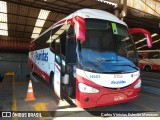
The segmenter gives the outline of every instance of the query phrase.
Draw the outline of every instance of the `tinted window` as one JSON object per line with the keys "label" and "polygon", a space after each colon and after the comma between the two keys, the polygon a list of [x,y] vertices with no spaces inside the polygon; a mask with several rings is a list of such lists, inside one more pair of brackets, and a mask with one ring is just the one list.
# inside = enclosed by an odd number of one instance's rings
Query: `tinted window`
{"label": "tinted window", "polygon": [[148,58],[151,59],[158,59],[159,57],[159,53],[157,52],[151,52],[148,54]]}

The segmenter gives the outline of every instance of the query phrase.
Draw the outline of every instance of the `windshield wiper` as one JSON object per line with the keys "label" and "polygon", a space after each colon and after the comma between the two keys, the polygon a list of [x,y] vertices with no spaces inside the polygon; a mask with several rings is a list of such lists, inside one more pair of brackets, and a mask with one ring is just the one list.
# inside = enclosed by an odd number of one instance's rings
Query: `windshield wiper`
{"label": "windshield wiper", "polygon": [[116,62],[121,61],[123,60],[119,60],[115,59],[117,60],[105,58],[98,58],[97,60],[99,64],[100,64],[107,61],[107,62],[114,61],[118,61]]}
{"label": "windshield wiper", "polygon": [[112,59],[102,58],[98,58],[97,61],[99,62],[112,61]]}
{"label": "windshield wiper", "polygon": [[115,65],[118,66],[128,66],[132,68],[133,68],[138,71],[139,69],[139,68],[133,65],[125,64],[123,65]]}
{"label": "windshield wiper", "polygon": [[103,58],[99,58],[97,59],[98,65],[104,62],[109,61],[114,61],[111,59]]}

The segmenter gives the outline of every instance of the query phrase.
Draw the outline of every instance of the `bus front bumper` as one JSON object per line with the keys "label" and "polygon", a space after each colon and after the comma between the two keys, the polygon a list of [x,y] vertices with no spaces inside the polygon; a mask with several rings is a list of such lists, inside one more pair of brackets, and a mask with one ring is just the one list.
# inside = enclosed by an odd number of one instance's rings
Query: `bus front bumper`
{"label": "bus front bumper", "polygon": [[[77,98],[79,99],[76,99],[77,106],[81,107],[82,108],[90,108],[95,107],[106,106],[111,105],[118,104],[130,101],[135,99],[139,96],[138,95],[139,90],[134,90],[136,91],[127,91],[123,93],[113,93],[100,95],[88,94],[80,93],[80,96],[82,96]],[[131,95],[128,95],[129,94]]]}

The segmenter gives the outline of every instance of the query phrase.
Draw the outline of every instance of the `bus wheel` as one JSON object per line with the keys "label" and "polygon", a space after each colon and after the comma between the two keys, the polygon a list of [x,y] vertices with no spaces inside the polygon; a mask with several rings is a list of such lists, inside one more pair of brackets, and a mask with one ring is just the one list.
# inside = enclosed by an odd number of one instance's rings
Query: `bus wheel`
{"label": "bus wheel", "polygon": [[54,91],[54,75],[53,71],[50,75],[50,82],[53,89]]}
{"label": "bus wheel", "polygon": [[151,67],[148,65],[146,65],[144,69],[146,69],[144,70],[148,72],[151,71]]}

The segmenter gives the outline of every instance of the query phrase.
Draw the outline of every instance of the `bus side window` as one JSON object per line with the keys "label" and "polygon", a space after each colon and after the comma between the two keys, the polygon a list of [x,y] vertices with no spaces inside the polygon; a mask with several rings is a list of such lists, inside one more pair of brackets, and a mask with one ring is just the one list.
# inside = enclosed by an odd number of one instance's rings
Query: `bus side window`
{"label": "bus side window", "polygon": [[148,56],[149,59],[158,59],[159,55],[159,53],[157,52],[150,52]]}
{"label": "bus side window", "polygon": [[65,53],[66,41],[66,31],[64,31],[60,36],[61,50],[61,54],[64,58],[65,57]]}
{"label": "bus side window", "polygon": [[[58,48],[57,40],[58,42],[57,38],[58,40],[59,36],[58,37],[56,33],[60,28],[62,26],[60,26],[56,28],[51,30],[50,32],[49,30],[50,38],[49,37],[47,42],[50,43],[49,48],[50,46],[50,50],[54,53],[55,53],[55,47],[57,46]],[[56,49],[57,49],[57,48],[56,47]]]}
{"label": "bus side window", "polygon": [[76,64],[76,43],[74,31],[73,26],[69,26],[71,27],[69,28],[67,34],[66,49],[66,54],[67,58],[66,62],[70,64]]}
{"label": "bus side window", "polygon": [[55,50],[55,41],[52,41],[50,44],[50,48],[51,52],[53,52],[54,54]]}

